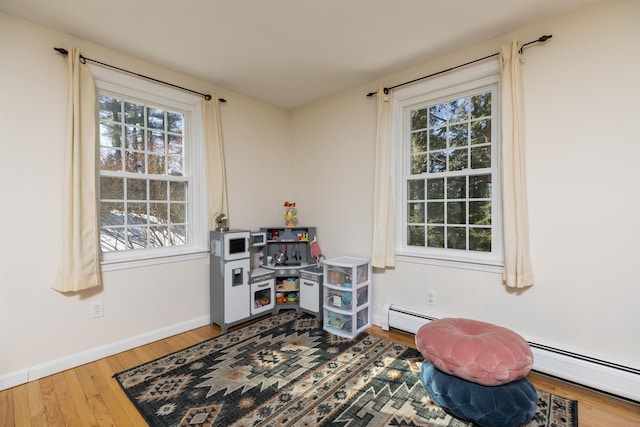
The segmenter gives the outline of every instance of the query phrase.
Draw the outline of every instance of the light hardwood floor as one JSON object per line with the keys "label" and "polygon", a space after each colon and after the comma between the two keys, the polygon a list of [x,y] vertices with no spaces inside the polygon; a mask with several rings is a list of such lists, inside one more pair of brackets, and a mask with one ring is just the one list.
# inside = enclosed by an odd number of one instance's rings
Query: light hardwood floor
{"label": "light hardwood floor", "polygon": [[[55,426],[146,426],[145,422],[112,377],[116,373],[221,334],[217,326],[204,326],[175,336],[140,347],[0,392],[0,427]],[[629,402],[579,387],[538,374],[533,373],[529,376],[535,386],[578,401],[580,427],[623,427],[640,426],[640,406]],[[374,326],[367,332],[415,348],[412,335],[394,331],[386,332]]]}

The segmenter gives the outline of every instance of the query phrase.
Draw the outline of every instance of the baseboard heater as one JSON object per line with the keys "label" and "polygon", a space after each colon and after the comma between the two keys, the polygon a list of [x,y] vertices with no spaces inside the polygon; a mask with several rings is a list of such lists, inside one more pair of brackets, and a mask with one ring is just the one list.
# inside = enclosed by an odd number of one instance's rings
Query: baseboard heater
{"label": "baseboard heater", "polygon": [[[640,403],[640,370],[547,346],[529,341],[534,357],[533,370],[566,380],[581,385],[592,388]],[[385,304],[382,309],[381,324],[382,330],[396,329],[407,333],[415,334],[421,326],[437,318],[405,308],[390,304]]]}

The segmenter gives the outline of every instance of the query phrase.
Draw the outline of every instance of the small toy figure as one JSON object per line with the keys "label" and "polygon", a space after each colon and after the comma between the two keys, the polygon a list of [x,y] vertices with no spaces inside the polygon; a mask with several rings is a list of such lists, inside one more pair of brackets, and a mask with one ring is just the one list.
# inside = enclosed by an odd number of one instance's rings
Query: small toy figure
{"label": "small toy figure", "polygon": [[297,223],[297,213],[296,206],[295,202],[284,201],[284,211],[283,216],[285,220],[286,227],[294,227]]}

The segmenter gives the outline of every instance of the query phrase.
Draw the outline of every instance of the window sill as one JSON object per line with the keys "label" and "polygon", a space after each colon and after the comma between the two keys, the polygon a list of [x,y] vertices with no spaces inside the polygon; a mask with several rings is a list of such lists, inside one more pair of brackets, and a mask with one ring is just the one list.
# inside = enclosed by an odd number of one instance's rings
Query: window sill
{"label": "window sill", "polygon": [[163,264],[195,260],[207,258],[209,253],[207,250],[188,253],[159,256],[122,260],[116,260],[102,261],[101,266],[102,272],[105,272],[144,267]]}
{"label": "window sill", "polygon": [[503,271],[503,267],[502,263],[494,263],[487,261],[477,261],[434,258],[423,256],[412,255],[397,253],[396,256],[396,260],[401,262],[431,265],[442,267],[470,270],[501,274]]}

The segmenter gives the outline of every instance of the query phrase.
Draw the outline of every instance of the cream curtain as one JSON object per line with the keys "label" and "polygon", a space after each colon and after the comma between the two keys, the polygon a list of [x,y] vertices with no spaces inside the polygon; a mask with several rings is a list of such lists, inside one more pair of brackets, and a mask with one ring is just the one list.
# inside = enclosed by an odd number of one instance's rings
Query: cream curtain
{"label": "cream curtain", "polygon": [[377,93],[377,125],[375,171],[374,188],[373,225],[372,266],[378,268],[395,267],[395,216],[393,192],[391,174],[391,163],[392,159],[391,150],[391,121],[392,93],[381,86]]}
{"label": "cream curtain", "polygon": [[523,96],[521,70],[521,58],[520,51],[522,44],[514,40],[511,44],[502,45],[500,50],[502,118],[502,188],[504,251],[504,262],[503,279],[506,286],[516,288],[521,288],[533,285],[534,281],[529,251],[528,213],[527,204],[523,110]]}
{"label": "cream curtain", "polygon": [[209,230],[215,229],[215,218],[220,214],[228,215],[228,204],[224,150],[219,103],[218,97],[215,93],[211,93],[211,101],[203,100],[202,105],[206,154],[207,182],[208,216]]}
{"label": "cream curtain", "polygon": [[81,62],[79,50],[75,48],[69,48],[67,58],[69,73],[67,139],[65,149],[65,169],[63,203],[62,247],[60,267],[52,285],[53,289],[62,292],[73,292],[95,287],[101,286],[101,279],[99,253],[99,235],[97,201],[96,165],[97,153],[96,111],[96,92],[93,77],[87,65]]}

